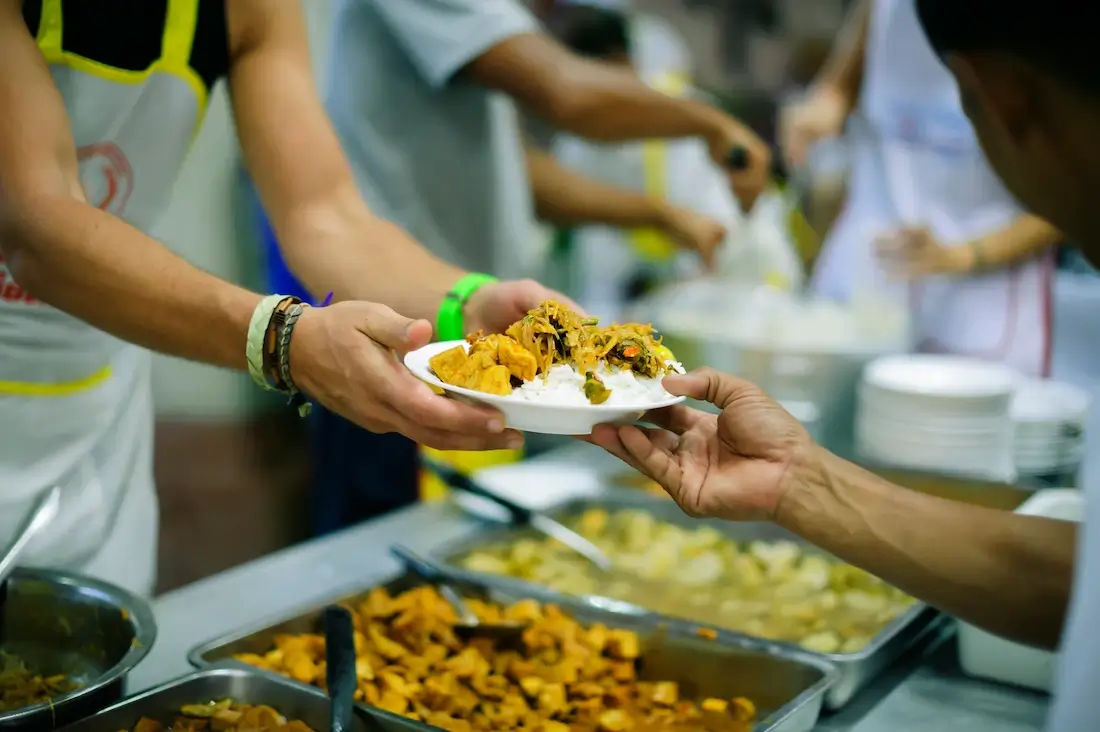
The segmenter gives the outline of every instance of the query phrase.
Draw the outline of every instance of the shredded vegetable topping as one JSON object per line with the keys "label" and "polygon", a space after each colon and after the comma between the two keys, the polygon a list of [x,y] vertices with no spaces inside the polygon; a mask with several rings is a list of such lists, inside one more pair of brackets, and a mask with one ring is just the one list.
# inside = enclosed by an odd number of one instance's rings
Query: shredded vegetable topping
{"label": "shredded vegetable topping", "polygon": [[29,670],[22,660],[11,654],[0,651],[0,712],[6,712],[37,704],[48,702],[55,697],[70,692],[77,688],[76,684],[62,674],[46,676]]}

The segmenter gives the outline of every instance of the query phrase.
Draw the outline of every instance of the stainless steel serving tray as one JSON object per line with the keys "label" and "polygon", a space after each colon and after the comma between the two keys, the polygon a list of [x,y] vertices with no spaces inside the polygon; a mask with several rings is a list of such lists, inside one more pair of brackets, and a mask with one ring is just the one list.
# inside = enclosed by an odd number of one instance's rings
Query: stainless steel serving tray
{"label": "stainless steel serving tray", "polygon": [[[831,710],[842,707],[880,672],[906,651],[932,639],[944,618],[934,609],[922,603],[918,603],[886,626],[859,652],[826,654],[809,652],[794,644],[778,644],[828,661],[838,667],[839,677],[826,696],[825,706]],[[774,524],[766,523],[740,523],[692,518],[683,513],[672,500],[621,489],[599,497],[570,501],[548,511],[549,515],[563,519],[592,508],[609,510],[637,509],[646,510],[660,519],[688,527],[697,527],[703,523],[739,541],[766,540],[788,540],[796,542],[811,552],[821,554],[819,549]],[[477,573],[458,567],[455,560],[475,549],[497,542],[533,535],[528,529],[489,524],[486,529],[473,532],[469,537],[438,545],[430,554],[456,576],[473,578],[512,592],[530,592],[527,588],[538,587],[555,599],[566,596],[536,584],[499,575]],[[667,618],[653,614],[664,622],[696,628],[707,627],[720,632],[723,636],[742,636],[714,625],[697,623],[678,618]],[[585,602],[601,602],[596,598],[586,597]]]}
{"label": "stainless steel serving tray", "polygon": [[[568,598],[530,585],[511,592],[478,578],[455,577],[454,585],[467,596],[508,603],[528,597],[543,602],[552,601],[583,624],[597,623],[637,631],[643,643],[642,678],[678,681],[685,698],[748,696],[757,706],[761,719],[752,732],[809,732],[816,724],[826,691],[836,678],[836,668],[822,659],[802,650],[740,636],[709,640],[701,638],[689,626],[667,627],[660,619],[636,607],[599,599]],[[273,619],[198,646],[187,655],[190,662],[197,667],[233,665],[242,668],[250,668],[231,659],[238,653],[264,653],[271,649],[276,634],[320,632],[323,608],[334,602],[354,601],[365,596],[371,587],[362,591],[333,598],[328,602],[304,608],[294,614]],[[373,707],[360,706],[372,716],[403,729],[437,729]],[[403,573],[379,584],[394,593],[422,584],[418,578]],[[278,676],[282,682],[302,689],[313,688]]]}
{"label": "stainless steel serving tray", "polygon": [[[124,700],[90,717],[63,728],[59,732],[115,732],[132,729],[142,716],[169,723],[182,706],[230,698],[242,704],[271,706],[289,719],[301,720],[318,732],[329,729],[329,700],[322,691],[283,682],[280,678],[239,668],[223,668],[198,671]],[[406,730],[408,726],[395,726],[358,712],[352,720],[351,732]]]}

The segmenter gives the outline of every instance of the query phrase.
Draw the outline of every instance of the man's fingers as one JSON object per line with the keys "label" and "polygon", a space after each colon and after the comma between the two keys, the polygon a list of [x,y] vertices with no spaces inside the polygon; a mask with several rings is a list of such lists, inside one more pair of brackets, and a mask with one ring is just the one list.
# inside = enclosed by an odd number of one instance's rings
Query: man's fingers
{"label": "man's fingers", "polygon": [[502,433],[505,426],[503,416],[498,411],[485,406],[476,406],[435,394],[428,386],[410,373],[406,372],[395,377],[393,387],[384,392],[387,405],[411,423],[427,429],[436,429],[448,432],[464,432],[482,436]]}
{"label": "man's fingers", "polygon": [[615,425],[605,425],[596,426],[586,441],[596,445],[618,458],[628,465],[649,477],[653,477],[629,452],[622,443],[619,432],[619,428]]}
{"label": "man's fingers", "polygon": [[677,434],[682,434],[696,424],[703,417],[708,416],[704,412],[679,404],[668,407],[647,412],[643,417],[643,421],[653,424]]}
{"label": "man's fingers", "polygon": [[666,376],[661,383],[669,393],[709,402],[722,409],[746,393],[758,389],[754,385],[729,374],[723,373],[709,367],[705,367],[691,371],[684,375]]}
{"label": "man's fingers", "polygon": [[672,447],[675,443],[675,436],[658,430],[643,430],[632,425],[619,428],[619,438],[627,453],[643,472],[667,487],[675,489],[679,485],[670,485],[670,481],[674,476]]}
{"label": "man's fingers", "polygon": [[578,304],[563,294],[546,287],[534,280],[523,280],[516,284],[523,286],[523,297],[519,305],[524,312],[536,308],[547,300],[552,300],[575,312],[582,315],[586,314]]}
{"label": "man's fingers", "polygon": [[680,440],[679,436],[667,430],[657,428],[639,427],[638,429],[649,439],[651,444],[657,449],[663,452],[672,453],[676,448]]}
{"label": "man's fingers", "polygon": [[424,320],[412,320],[397,313],[390,308],[376,303],[362,303],[361,308],[361,321],[357,328],[363,333],[384,347],[402,352],[413,350],[427,344],[430,340],[432,333],[432,325]]}
{"label": "man's fingers", "polygon": [[511,429],[499,434],[479,435],[450,432],[442,430],[424,428],[416,424],[406,423],[402,430],[419,443],[435,449],[444,450],[475,451],[513,449],[518,449],[523,446],[522,434]]}

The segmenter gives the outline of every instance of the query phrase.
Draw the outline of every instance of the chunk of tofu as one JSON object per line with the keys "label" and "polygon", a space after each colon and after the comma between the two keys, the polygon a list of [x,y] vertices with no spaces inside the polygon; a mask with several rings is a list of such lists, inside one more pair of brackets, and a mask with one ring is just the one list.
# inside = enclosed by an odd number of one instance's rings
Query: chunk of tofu
{"label": "chunk of tofu", "polygon": [[671,707],[677,704],[679,700],[679,691],[677,682],[666,681],[656,683],[653,688],[652,699],[654,703],[662,706]]}
{"label": "chunk of tofu", "polygon": [[632,718],[624,711],[620,709],[613,709],[602,712],[598,718],[599,728],[600,732],[623,732],[632,728],[634,725]]}
{"label": "chunk of tofu", "polygon": [[537,705],[540,710],[552,716],[565,708],[567,698],[565,685],[561,683],[546,683],[538,694]]}
{"label": "chunk of tofu", "polygon": [[636,633],[630,631],[617,629],[608,631],[607,642],[607,653],[614,658],[624,660],[632,660],[638,658],[640,651],[640,644],[639,639]]}

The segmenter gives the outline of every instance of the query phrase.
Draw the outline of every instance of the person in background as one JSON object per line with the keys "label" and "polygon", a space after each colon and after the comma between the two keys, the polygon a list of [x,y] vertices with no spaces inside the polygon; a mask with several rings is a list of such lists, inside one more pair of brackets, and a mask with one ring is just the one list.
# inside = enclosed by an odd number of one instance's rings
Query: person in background
{"label": "person in background", "polygon": [[[158,511],[153,475],[153,410],[148,349],[249,373],[260,387],[280,391],[305,410],[307,396],[371,431],[399,431],[443,449],[486,449],[521,445],[521,435],[504,429],[501,414],[439,397],[395,360],[395,354],[427,344],[441,309],[449,328],[498,330],[553,293],[534,282],[485,282],[464,290],[462,309],[447,293],[468,280],[467,272],[428,253],[399,228],[376,217],[365,204],[314,88],[300,4],[259,0],[171,0],[137,3],[118,0],[0,0],[0,265],[0,543],[7,543],[40,491],[61,487],[61,511],[29,548],[28,564],[80,571],[150,595],[155,585]],[[227,77],[241,148],[293,268],[315,294],[334,293],[335,305],[314,309],[282,295],[261,296],[194,268],[147,234],[166,205],[215,83]]]}
{"label": "person in background", "polygon": [[[1052,732],[1083,732],[1096,729],[1100,714],[1100,633],[1100,501],[1088,500],[1083,524],[972,506],[901,488],[834,456],[812,443],[802,426],[758,389],[729,375],[705,370],[664,382],[671,392],[706,400],[722,410],[717,416],[680,406],[649,415],[656,428],[600,426],[591,439],[660,482],[689,514],[736,520],[770,520],[951,615],[1005,637],[1049,649],[1061,646],[1054,697],[1046,728]],[[936,59],[942,59],[956,80],[964,108],[993,170],[1021,203],[1067,233],[1093,263],[1100,262],[1100,219],[1095,214],[1095,192],[1100,185],[1100,148],[1093,143],[1100,120],[1100,65],[1096,65],[1092,24],[1080,22],[1077,0],[1053,0],[1037,14],[1032,7],[985,0],[917,0],[918,15]],[[963,729],[941,718],[941,729]]]}
{"label": "person in background", "polygon": [[[546,34],[520,0],[338,0],[333,4],[332,46],[326,104],[361,191],[373,210],[402,226],[440,258],[472,271],[513,278],[542,266],[536,240],[532,182],[541,187],[539,174],[531,177],[516,105],[556,127],[602,141],[664,137],[700,137],[716,163],[725,166],[734,148],[747,149],[748,165],[729,172],[729,183],[748,208],[767,184],[771,152],[756,135],[725,113],[696,101],[671,98],[647,87],[634,74],[577,56]],[[410,485],[418,469],[414,444],[404,445],[399,471],[383,476],[370,468],[399,454],[393,444],[380,445],[371,435],[328,413],[318,420],[316,460],[325,466],[313,489],[324,495],[393,495],[392,485]],[[440,332],[441,339],[459,338],[462,333]]]}
{"label": "person in background", "polygon": [[[738,204],[700,139],[657,139],[611,145],[595,142],[567,133],[558,133],[551,142],[552,153],[563,165],[586,175],[646,193],[653,199],[679,204],[684,211],[719,222],[726,236],[739,223]],[[661,229],[587,226],[561,230],[557,241],[558,255],[570,260],[571,269],[567,291],[592,314],[612,320],[623,317],[623,309],[633,299],[664,280],[716,268],[715,255],[702,261],[682,254],[673,237]],[[685,98],[692,96],[690,55],[684,43],[666,23],[646,15],[629,13],[623,0],[570,0],[557,3],[549,12],[547,23],[558,38],[576,54],[617,66],[634,75],[654,89],[672,97]],[[716,245],[727,237],[717,238]]]}
{"label": "person in background", "polygon": [[1062,239],[1056,227],[1022,209],[993,173],[964,114],[956,86],[920,31],[913,0],[858,0],[832,56],[807,98],[783,114],[782,144],[793,165],[804,165],[810,145],[821,139],[840,135],[848,122],[851,162],[846,207],[830,232],[816,266],[812,287],[817,294],[844,301],[875,291],[891,291],[902,281],[900,296],[908,304],[918,350],[961,354],[1004,362],[1032,377],[1049,373],[1054,246]]}

